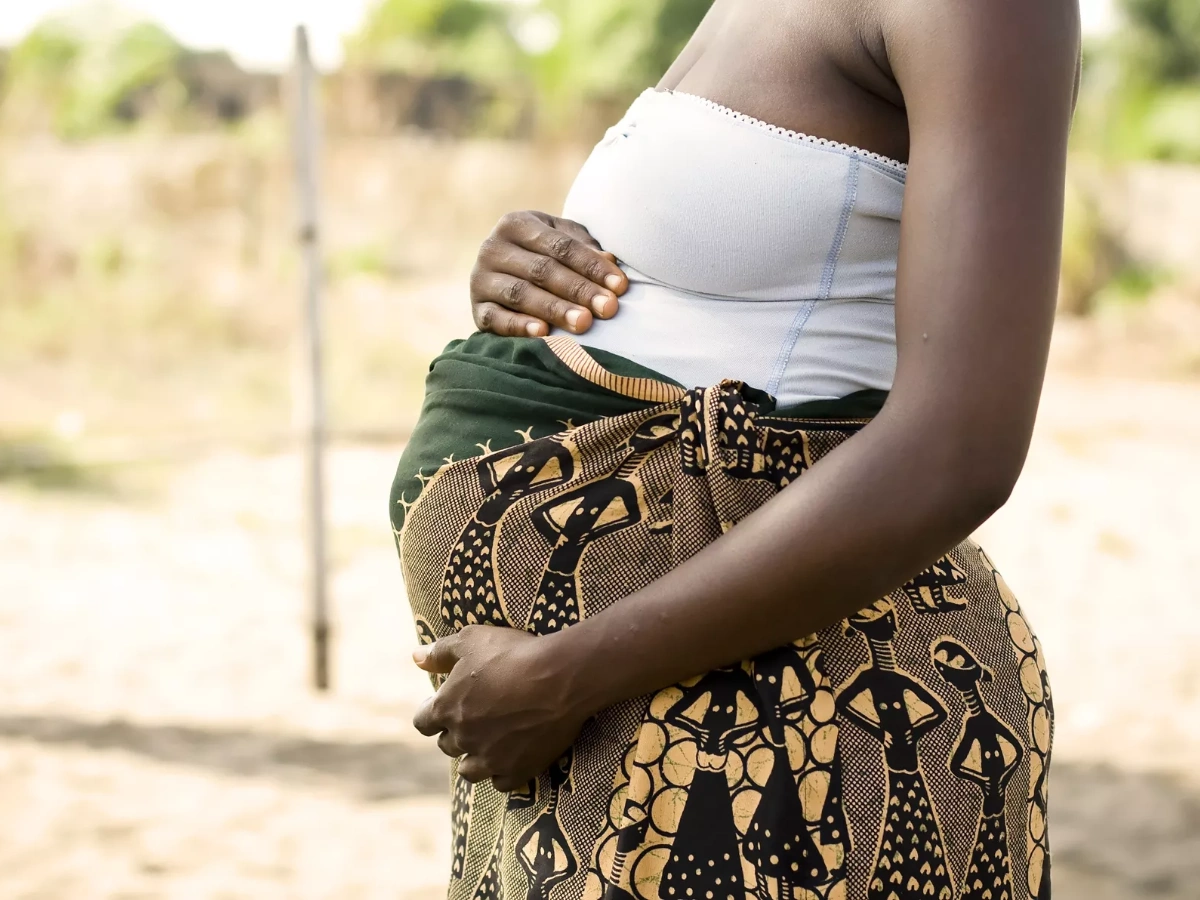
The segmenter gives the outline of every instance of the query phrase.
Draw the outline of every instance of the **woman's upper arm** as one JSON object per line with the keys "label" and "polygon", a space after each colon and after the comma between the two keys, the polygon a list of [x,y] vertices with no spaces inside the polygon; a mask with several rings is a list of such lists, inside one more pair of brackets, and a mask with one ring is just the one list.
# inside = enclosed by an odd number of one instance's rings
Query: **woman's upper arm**
{"label": "woman's upper arm", "polygon": [[893,0],[881,5],[888,60],[905,99],[910,129],[910,161],[902,219],[896,302],[898,365],[891,412],[911,416],[955,442],[978,477],[1015,481],[1026,452],[1041,389],[1056,299],[1067,142],[1079,41],[1078,9],[1074,0]]}

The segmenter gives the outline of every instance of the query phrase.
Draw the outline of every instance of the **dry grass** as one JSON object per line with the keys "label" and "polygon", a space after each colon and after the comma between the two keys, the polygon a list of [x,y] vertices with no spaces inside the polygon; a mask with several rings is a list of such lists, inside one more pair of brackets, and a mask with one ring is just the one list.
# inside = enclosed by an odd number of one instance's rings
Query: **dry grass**
{"label": "dry grass", "polygon": [[[299,302],[289,164],[284,149],[265,136],[145,137],[70,146],[43,139],[9,143],[0,148],[0,428],[43,429],[62,411],[78,411],[92,436],[130,435],[150,442],[165,437],[276,435],[289,429]],[[339,143],[327,152],[324,189],[330,399],[336,429],[402,431],[435,342],[469,329],[464,282],[470,254],[505,210],[526,206],[554,208],[580,158],[575,150],[539,151],[501,143],[450,144],[418,139]]]}

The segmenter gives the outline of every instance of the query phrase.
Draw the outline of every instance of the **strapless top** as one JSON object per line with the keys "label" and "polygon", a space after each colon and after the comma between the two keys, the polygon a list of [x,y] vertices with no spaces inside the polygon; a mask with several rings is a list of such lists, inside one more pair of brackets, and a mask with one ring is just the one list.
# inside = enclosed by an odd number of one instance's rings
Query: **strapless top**
{"label": "strapless top", "polygon": [[865,388],[890,389],[896,362],[894,311],[895,282],[906,168],[902,163],[862,149],[781,129],[690,94],[647,90],[595,147],[569,192],[563,215],[584,224],[605,249],[616,254],[631,283],[615,318],[596,322],[580,343],[619,354],[692,387],[732,377],[769,392],[783,404],[840,397]]}

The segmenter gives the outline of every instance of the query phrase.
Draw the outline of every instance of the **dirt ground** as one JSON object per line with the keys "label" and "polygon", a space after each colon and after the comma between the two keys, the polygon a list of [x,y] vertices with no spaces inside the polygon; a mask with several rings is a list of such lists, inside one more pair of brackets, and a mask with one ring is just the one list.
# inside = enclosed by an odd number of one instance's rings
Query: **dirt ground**
{"label": "dirt ground", "polygon": [[[336,690],[326,698],[308,691],[297,458],[219,454],[163,471],[154,490],[59,494],[0,487],[0,898],[437,898],[448,868],[448,809],[443,761],[407,724],[429,686],[406,660],[413,638],[386,516],[386,494],[397,447],[341,447],[331,457],[334,594],[337,609]],[[1051,819],[1057,900],[1200,899],[1200,592],[1200,386],[1051,377],[1027,471],[1009,506],[984,527],[981,539],[1021,598],[1047,649],[1059,714]]]}

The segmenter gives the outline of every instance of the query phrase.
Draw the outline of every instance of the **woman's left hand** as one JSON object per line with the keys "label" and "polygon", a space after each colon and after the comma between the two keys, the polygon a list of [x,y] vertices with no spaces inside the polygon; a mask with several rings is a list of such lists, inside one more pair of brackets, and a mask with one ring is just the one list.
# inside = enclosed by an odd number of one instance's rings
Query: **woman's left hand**
{"label": "woman's left hand", "polygon": [[414,651],[414,660],[424,671],[449,675],[435,695],[425,702],[414,717],[414,727],[425,736],[438,735],[438,747],[450,757],[465,756],[457,770],[464,779],[473,783],[490,778],[498,791],[511,791],[523,786],[548,768],[574,741],[588,715],[573,702],[566,673],[548,650],[549,640],[516,629],[475,625]]}

